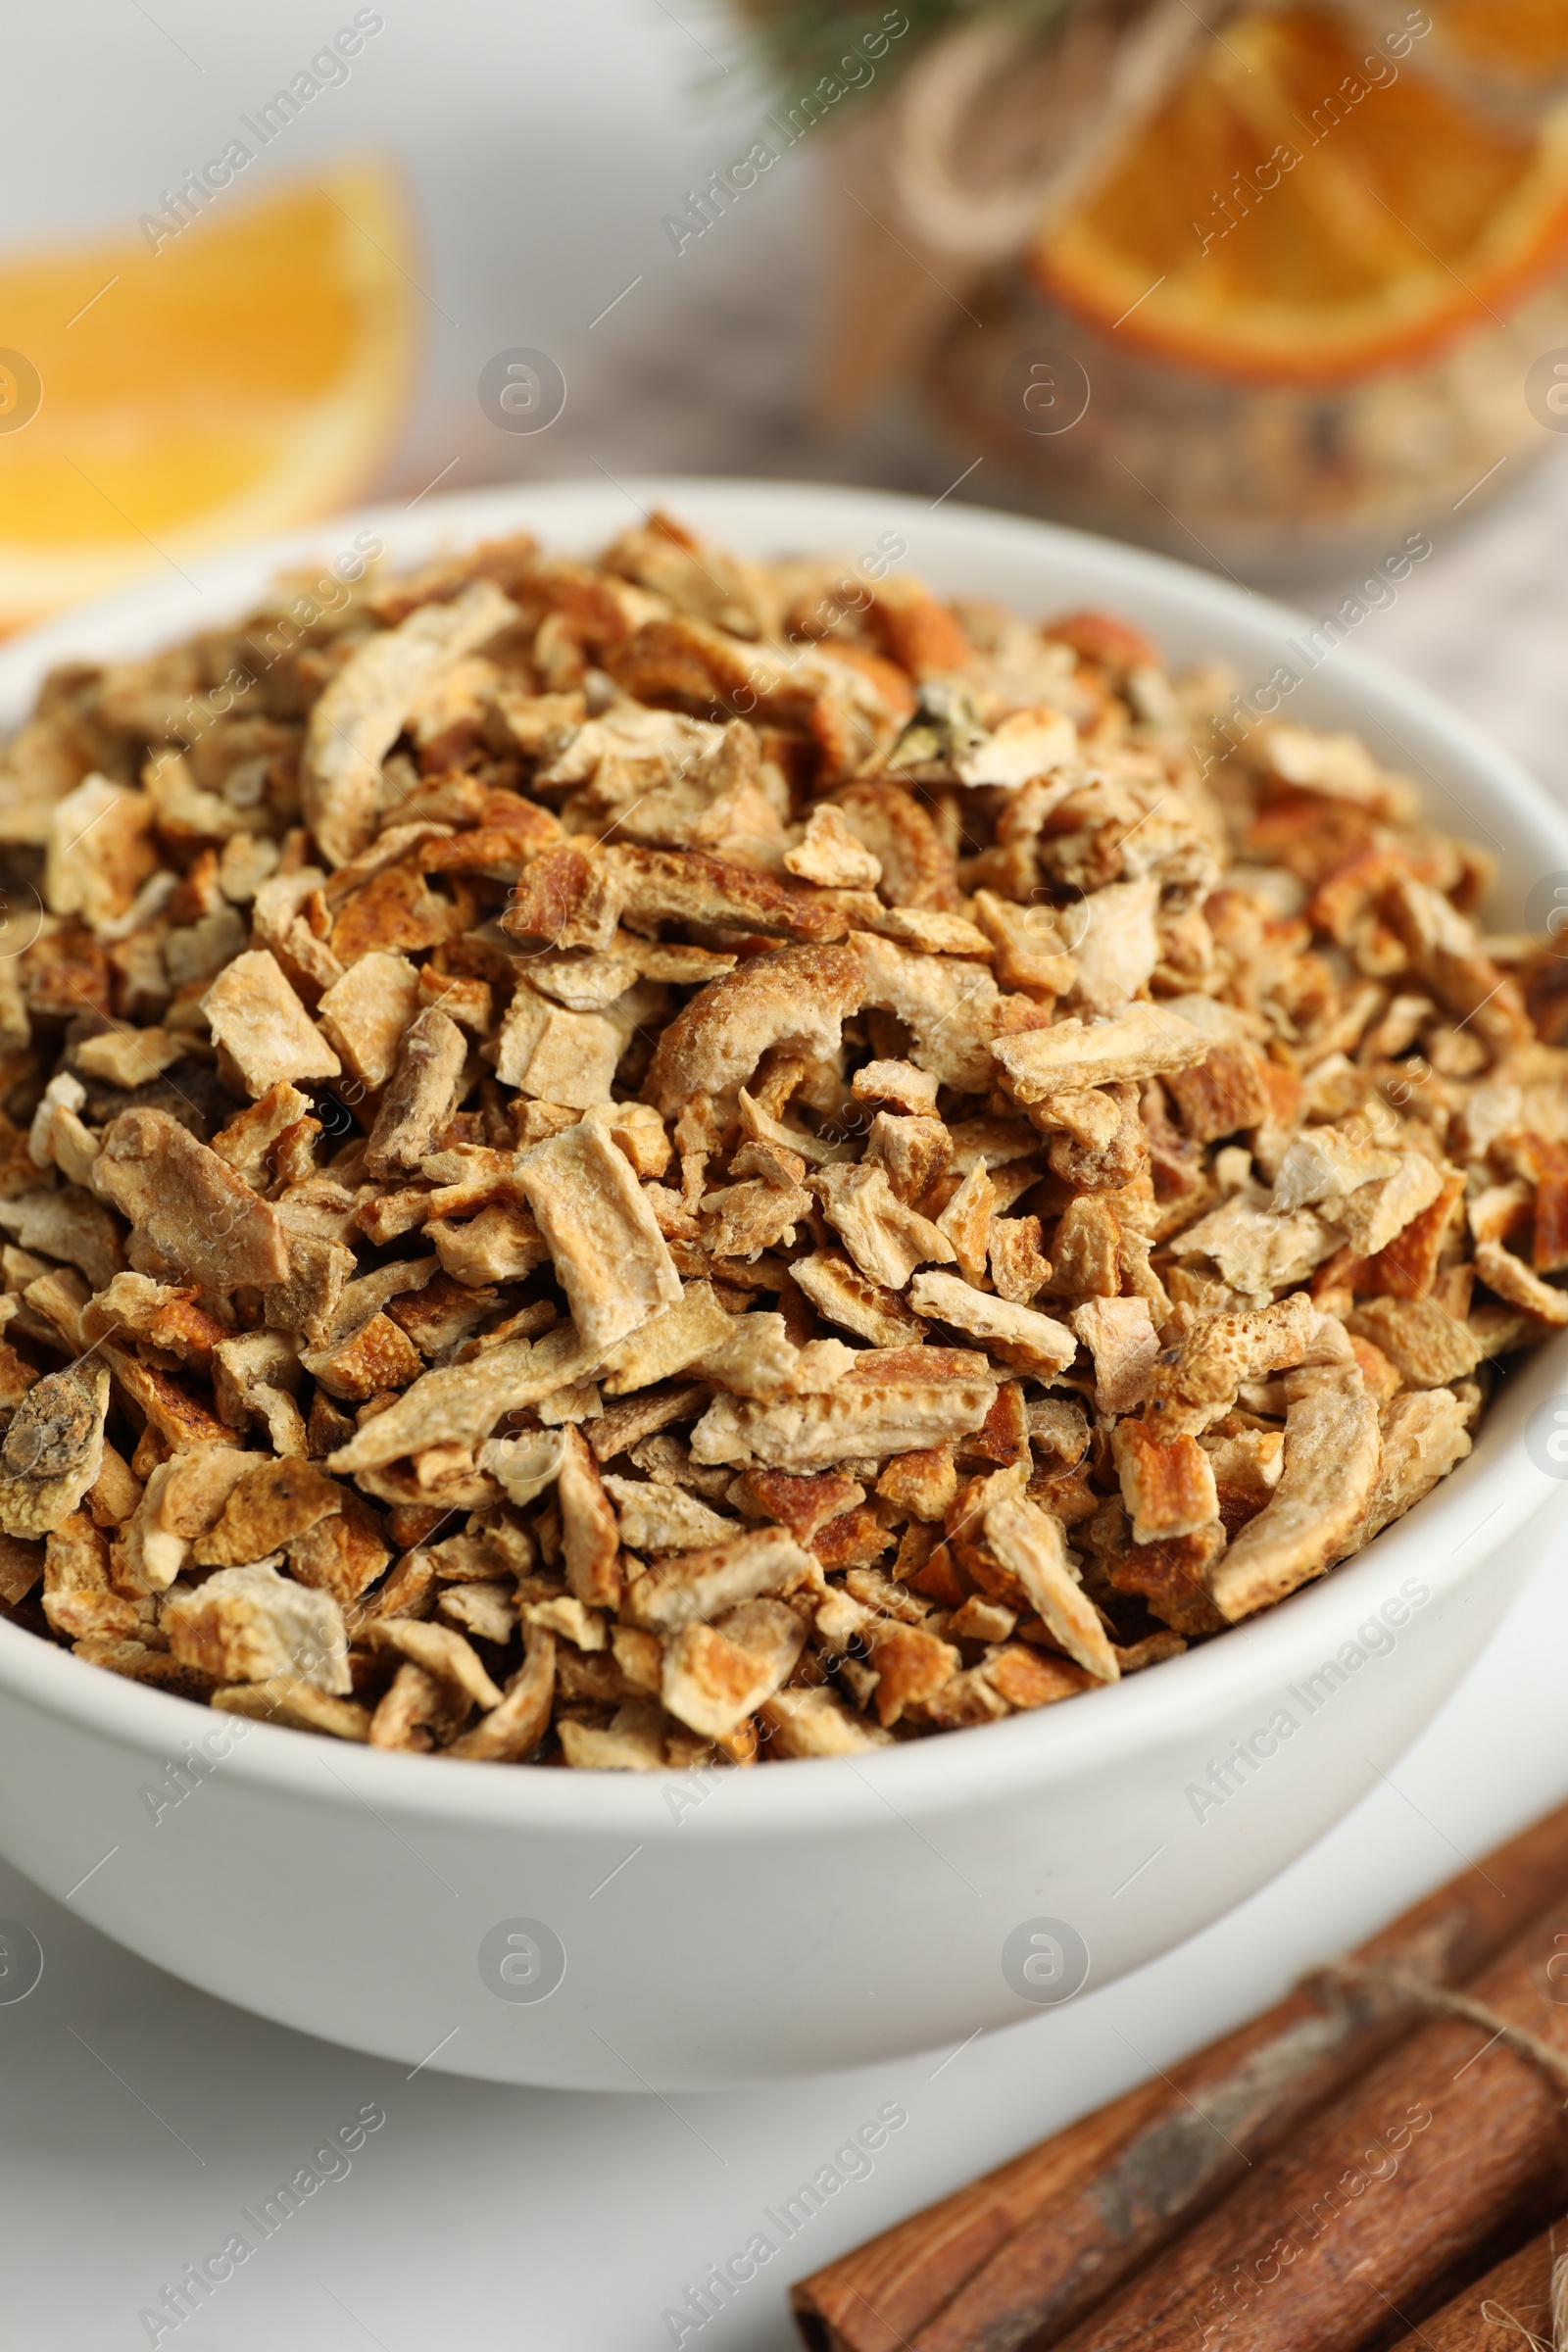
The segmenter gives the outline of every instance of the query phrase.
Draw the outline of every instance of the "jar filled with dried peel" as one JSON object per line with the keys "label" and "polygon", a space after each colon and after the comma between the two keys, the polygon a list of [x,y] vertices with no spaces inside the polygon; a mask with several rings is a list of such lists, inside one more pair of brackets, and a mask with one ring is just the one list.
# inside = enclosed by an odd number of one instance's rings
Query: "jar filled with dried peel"
{"label": "jar filled with dried peel", "polygon": [[1568,428],[1568,120],[1556,80],[1568,68],[1568,7],[1536,0],[1490,0],[1486,10],[1436,0],[1430,8],[1250,7],[1199,48],[1157,111],[1122,144],[1080,202],[968,305],[929,366],[926,385],[944,418],[1003,469],[1012,494],[1073,519],[1253,570],[1342,556],[1484,502]]}

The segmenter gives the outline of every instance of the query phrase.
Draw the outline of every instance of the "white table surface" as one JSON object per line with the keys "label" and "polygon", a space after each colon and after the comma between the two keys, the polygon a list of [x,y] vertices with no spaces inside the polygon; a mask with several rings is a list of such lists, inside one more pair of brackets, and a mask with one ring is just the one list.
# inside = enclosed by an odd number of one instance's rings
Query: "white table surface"
{"label": "white table surface", "polygon": [[[122,1952],[0,1865],[0,1912],[27,1923],[47,1955],[38,1989],[0,2013],[0,2339],[20,2352],[126,2352],[151,2340],[138,2315],[365,2104],[385,2110],[385,2126],[174,2335],[179,2352],[428,2352],[432,2346],[636,2352],[673,2340],[662,2314],[887,2099],[903,2103],[909,2124],[701,2334],[702,2344],[785,2352],[787,2282],[1267,2003],[1295,1979],[1568,1792],[1568,1588],[1548,1561],[1448,1707],[1348,1820],[1245,1909],[1133,1979],[967,2048],[764,2090],[674,2100],[529,2092],[392,2066],[291,2034],[211,2000]],[[635,0],[596,0],[575,13],[459,0],[417,22],[397,17],[340,113],[373,137],[383,88],[430,223],[428,279],[444,300],[423,399],[390,481],[411,497],[451,460],[450,487],[499,475],[653,469],[810,474],[940,492],[964,464],[904,422],[827,438],[798,421],[810,354],[809,274],[819,200],[808,169],[783,168],[768,192],[679,261],[660,240],[660,215],[734,141],[701,117],[690,94],[687,35]],[[1568,451],[1485,514],[1437,518],[1434,555],[1356,642],[1425,678],[1490,727],[1568,800],[1568,665],[1562,655]],[[146,37],[169,110],[161,124],[126,103],[122,70],[88,88],[51,50],[78,33],[42,16],[26,27],[37,54],[4,100],[19,196],[47,219],[104,214],[89,171],[115,174],[114,205],[140,204],[159,137],[177,158],[218,101],[217,81],[192,82],[188,124],[172,62]],[[500,446],[471,397],[476,370],[495,348],[527,341],[553,350],[573,387],[566,416],[549,435]],[[282,0],[268,20],[233,17],[226,105],[274,73],[274,49],[320,38],[318,9]],[[217,71],[211,16],[165,5],[159,15]],[[644,280],[597,328],[589,318],[639,270]],[[541,34],[557,45],[549,77],[524,71]],[[51,94],[70,90],[73,136],[57,137]],[[474,79],[479,37],[509,66]],[[1301,593],[1314,613],[1333,600],[1321,581]]]}

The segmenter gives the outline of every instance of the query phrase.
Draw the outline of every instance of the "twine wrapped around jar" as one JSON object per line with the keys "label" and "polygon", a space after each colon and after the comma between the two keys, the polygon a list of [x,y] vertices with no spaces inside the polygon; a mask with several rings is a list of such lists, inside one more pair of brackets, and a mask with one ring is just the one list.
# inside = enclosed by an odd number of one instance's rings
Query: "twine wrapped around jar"
{"label": "twine wrapped around jar", "polygon": [[[929,36],[886,94],[873,99],[838,135],[831,165],[840,194],[820,405],[830,419],[853,417],[891,384],[920,371],[957,310],[968,312],[981,284],[1082,205],[1174,90],[1200,45],[1243,11],[1288,8],[1293,0],[1211,0],[1202,15],[1186,0],[1082,0],[1040,21],[1029,9],[998,2],[966,13],[956,28]],[[1539,119],[1562,98],[1568,77],[1527,83],[1496,69],[1482,71],[1471,53],[1445,39],[1441,8],[1431,21],[1424,68],[1477,105],[1514,121]],[[1344,13],[1375,37],[1392,22],[1389,0],[1345,0]]]}
{"label": "twine wrapped around jar", "polygon": [[836,264],[821,387],[822,409],[833,419],[857,415],[891,383],[920,368],[954,315],[996,268],[1026,250],[1045,225],[1064,217],[1165,97],[1207,28],[1184,0],[1091,0],[1043,41],[1036,27],[1012,14],[987,13],[926,46],[886,96],[867,108],[841,133],[834,165],[842,198],[835,229]]}

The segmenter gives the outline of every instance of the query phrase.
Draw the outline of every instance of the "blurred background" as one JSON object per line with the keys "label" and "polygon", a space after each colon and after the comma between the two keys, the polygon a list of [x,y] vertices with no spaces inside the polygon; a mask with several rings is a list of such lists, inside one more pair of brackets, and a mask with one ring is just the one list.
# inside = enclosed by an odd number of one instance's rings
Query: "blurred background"
{"label": "blurred background", "polygon": [[[0,629],[259,532],[322,518],[366,497],[412,503],[496,480],[662,471],[817,477],[1048,514],[1143,540],[1348,622],[1349,644],[1416,673],[1481,720],[1568,801],[1568,0],[1434,0],[1325,8],[1144,0],[717,5],[715,0],[76,0],[8,19],[0,113]],[[373,2091],[394,2126],[371,2145],[375,2184],[291,2236],[190,2352],[456,2341],[622,2345],[667,2339],[654,2314],[907,2075],[883,2071],[687,2103],[519,2093],[332,2051],[190,1993],[0,1871],[0,1907],[44,1919],[52,2008],[8,2044],[8,2316],[31,2352],[144,2340],[131,2304],[222,2235],[242,2202]],[[1446,1715],[1339,1836],[1182,1953],[1016,2037],[966,2044],[913,2077],[918,2119],[808,2252],[820,2261],[1277,1994],[1308,1919],[1326,1953],[1449,1869],[1543,1801],[1541,1744],[1496,1730],[1560,1713],[1561,1580],[1551,1580]],[[779,2352],[795,2341],[775,2285],[726,2319],[724,2341]],[[189,2143],[145,2112],[171,2085]]]}
{"label": "blurred background", "polygon": [[[149,568],[375,496],[405,501],[504,478],[652,471],[814,475],[1019,508],[1143,540],[1326,612],[1366,584],[1354,641],[1432,677],[1568,793],[1560,568],[1568,486],[1568,0],[1367,0],[1287,7],[1192,0],[926,0],[842,9],[820,0],[512,0],[362,9],[307,0],[222,13],[183,0],[81,0],[12,23],[0,108],[0,619],[10,626]],[[1431,544],[1394,592],[1386,560],[1412,539]]]}

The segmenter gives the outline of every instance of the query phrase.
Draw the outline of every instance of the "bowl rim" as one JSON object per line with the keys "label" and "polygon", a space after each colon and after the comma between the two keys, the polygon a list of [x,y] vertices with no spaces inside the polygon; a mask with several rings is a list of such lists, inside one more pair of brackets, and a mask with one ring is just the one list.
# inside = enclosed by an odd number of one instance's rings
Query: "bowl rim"
{"label": "bowl rim", "polygon": [[[788,1759],[802,1770],[721,1773],[729,1803],[686,1813],[660,1793],[693,1775],[673,1767],[642,1775],[524,1768],[377,1750],[239,1717],[247,1732],[221,1762],[236,1784],[350,1808],[378,1799],[409,1815],[460,1825],[654,1838],[681,1829],[706,1840],[749,1838],[764,1828],[808,1834],[887,1808],[932,1817],[1091,1771],[1190,1737],[1195,1722],[1222,1722],[1246,1694],[1283,1686],[1353,1636],[1383,1595],[1417,1569],[1435,1604],[1464,1586],[1540,1510],[1555,1484],[1524,1449],[1525,1422],[1568,1376],[1568,1331],[1512,1373],[1482,1425],[1474,1454],[1418,1506],[1348,1562],[1217,1640],[1098,1692],[1094,1709],[1051,1707],[849,1758]],[[1293,609],[1168,557],[1083,532],[991,510],[824,484],[698,477],[633,477],[627,484],[567,481],[511,485],[431,499],[413,527],[406,508],[374,506],[201,560],[179,588],[155,577],[60,615],[0,647],[0,726],[12,726],[46,665],[88,648],[96,630],[145,632],[146,651],[192,626],[193,594],[239,607],[279,569],[315,558],[329,539],[374,530],[395,562],[413,562],[475,534],[530,524],[573,546],[633,506],[670,505],[716,531],[776,541],[785,516],[820,501],[849,530],[877,517],[917,532],[934,554],[943,540],[1048,558],[1152,598],[1281,642],[1311,625]],[[175,1757],[196,1736],[193,1702],[95,1668],[19,1626],[0,1620],[0,1693],[148,1755]],[[1498,798],[1568,858],[1568,817],[1519,762],[1423,686],[1355,648],[1337,647],[1331,701],[1367,704],[1374,722],[1391,712],[1442,754],[1453,779]],[[1490,1542],[1459,1565],[1486,1529]],[[1473,1524],[1453,1542],[1461,1513]]]}

